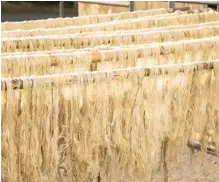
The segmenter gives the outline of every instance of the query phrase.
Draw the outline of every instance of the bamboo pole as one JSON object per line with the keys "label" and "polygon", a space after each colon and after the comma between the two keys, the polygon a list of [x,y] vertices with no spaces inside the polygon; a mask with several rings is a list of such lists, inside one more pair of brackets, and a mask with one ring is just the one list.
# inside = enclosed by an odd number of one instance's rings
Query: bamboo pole
{"label": "bamboo pole", "polygon": [[[2,79],[1,82],[1,90],[6,92],[7,88],[7,82],[11,82],[12,86],[14,90],[19,89],[25,89],[23,88],[28,87],[32,88],[35,81],[39,83],[39,82],[43,84],[52,84],[52,85],[58,82],[60,84],[68,84],[75,83],[77,82],[79,77],[83,79],[85,83],[89,77],[91,82],[95,82],[97,78],[110,79],[114,79],[114,78],[122,76],[127,79],[131,77],[132,73],[142,73],[138,75],[140,76],[138,77],[144,77],[158,75],[165,75],[171,73],[183,72],[188,69],[192,69],[194,72],[202,70],[211,70],[215,68],[213,67],[219,66],[219,60],[213,60],[215,61],[201,62],[196,62],[180,64],[168,65],[162,65],[150,67],[142,68],[129,68],[107,71],[97,71],[93,72],[75,73],[68,74],[52,75],[47,75],[32,77],[9,78]],[[29,84],[24,86],[24,82],[27,82],[31,84]]]}

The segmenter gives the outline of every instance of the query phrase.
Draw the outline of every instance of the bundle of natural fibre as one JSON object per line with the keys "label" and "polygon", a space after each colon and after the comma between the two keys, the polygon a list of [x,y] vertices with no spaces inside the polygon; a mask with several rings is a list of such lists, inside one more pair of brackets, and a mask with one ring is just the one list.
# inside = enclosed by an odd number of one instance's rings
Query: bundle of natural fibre
{"label": "bundle of natural fibre", "polygon": [[180,15],[170,16],[164,18],[160,17],[154,18],[156,17],[148,18],[141,18],[131,19],[127,21],[118,21],[114,23],[114,22],[109,23],[97,24],[85,26],[76,27],[73,31],[75,31],[75,33],[84,32],[105,31],[126,30],[137,29],[142,28],[140,29],[146,28],[159,27],[164,26],[181,24],[198,23],[202,23],[210,21],[214,21],[218,20],[219,14],[219,13],[215,12],[207,12],[209,13],[191,14],[184,14]]}
{"label": "bundle of natural fibre", "polygon": [[[100,61],[97,61],[97,58],[95,59],[97,63],[95,70],[109,70],[122,68],[133,67],[142,67],[159,65],[168,64],[175,64],[187,62],[198,61],[206,61],[210,60],[219,59],[219,52],[217,51],[219,48],[219,37],[210,37],[210,38],[187,40],[185,41],[169,42],[150,44],[140,45],[136,46],[118,47],[112,50],[106,50],[100,51]],[[208,54],[205,54],[207,50]]]}
{"label": "bundle of natural fibre", "polygon": [[[78,26],[74,26],[63,28],[44,29],[22,30],[11,31],[3,33],[4,36],[6,34],[7,37],[26,37],[30,36],[47,35],[55,35],[72,34],[86,32],[110,31],[123,30],[129,30],[143,28],[148,28],[172,25],[186,24],[193,23],[201,23],[211,21],[217,21],[219,16],[218,13],[213,11],[214,12],[209,12],[197,14],[188,14],[180,12],[181,13],[174,13],[161,16],[157,16],[143,17],[140,18],[109,22],[89,25]],[[162,22],[164,18],[165,18],[165,22]],[[179,19],[176,17],[180,17]],[[191,17],[192,15],[192,18],[188,18]]]}
{"label": "bundle of natural fibre", "polygon": [[[202,39],[194,39],[185,41],[145,44],[141,44],[137,46],[124,46],[100,48],[91,48],[86,51],[77,51],[71,50],[63,52],[59,51],[40,53],[28,53],[11,55],[2,57],[2,77],[13,77],[37,75],[48,74],[69,73],[73,72],[102,70],[130,67],[141,67],[160,64],[176,63],[193,60],[202,61],[212,60],[218,58],[217,50],[219,45],[219,37],[210,37]],[[208,50],[208,54],[204,53]]]}
{"label": "bundle of natural fibre", "polygon": [[[144,32],[152,32],[168,30],[178,30],[188,28],[194,28],[210,26],[217,26],[219,25],[219,21],[213,21],[211,22],[201,23],[182,25],[176,25],[160,27],[155,27],[142,29],[126,30],[117,30],[112,32],[110,31],[91,32],[77,33],[74,35],[82,35],[87,36],[87,35],[104,34],[116,34],[121,33],[121,34],[125,33]],[[8,34],[5,34],[5,37],[11,37],[6,35]],[[8,33],[5,31],[3,31],[2,34],[4,33]],[[12,32],[11,30],[10,32]]]}
{"label": "bundle of natural fibre", "polygon": [[[74,33],[74,35],[81,36],[93,35],[98,34],[116,34],[120,33],[121,34],[131,32],[131,33],[138,32],[151,32],[167,30],[176,30],[188,28],[193,28],[211,26],[217,26],[219,25],[219,21],[214,21],[212,22],[203,23],[197,24],[179,25],[178,25],[163,27],[148,28],[144,29],[125,30],[109,31],[92,32],[78,33]],[[16,31],[2,31],[2,37],[6,38],[7,37],[15,37],[13,38],[24,37],[42,35],[63,35],[65,31],[67,35],[68,34],[72,33],[68,31],[68,28],[64,29],[63,27],[62,30],[63,31],[54,31],[53,29],[51,34],[50,30],[52,29],[42,29],[46,31],[41,32],[38,28],[38,30],[32,30],[32,33],[30,30],[29,32],[25,30],[23,32],[22,30]]]}
{"label": "bundle of natural fibre", "polygon": [[[161,14],[165,14],[173,12],[174,11],[170,9],[166,9],[160,8],[162,9],[155,9],[143,11],[126,12],[110,14],[100,15],[84,16],[80,17],[68,18],[59,18],[43,20],[26,21],[18,22],[7,22],[1,23],[2,29],[3,31],[8,30],[12,30],[21,29],[26,30],[40,28],[53,28],[71,26],[78,26],[82,25],[99,23],[118,20],[135,18],[140,17],[157,15]],[[211,9],[207,9],[203,11],[208,11]]]}
{"label": "bundle of natural fibre", "polygon": [[180,155],[180,150],[186,146],[188,140],[196,138],[197,133],[204,151],[210,136],[215,143],[217,151],[219,147],[219,100],[215,99],[219,93],[219,61],[212,62],[158,67],[153,67],[142,69],[128,69],[105,72],[97,72],[90,74],[57,75],[18,79],[2,79],[2,161],[3,179],[8,182],[21,181],[58,181],[96,181],[107,182],[150,181],[156,164],[164,162],[168,166],[167,160]]}
{"label": "bundle of natural fibre", "polygon": [[107,45],[116,46],[134,44],[139,44],[156,42],[175,41],[180,40],[200,38],[219,35],[219,26],[212,26],[210,27],[203,27],[187,29],[177,30],[167,30],[159,32],[131,33],[117,34],[110,34],[83,36],[68,35],[62,36],[48,36],[42,37],[42,36],[23,38],[10,38],[2,39],[2,52],[14,52],[35,51],[49,50],[68,49],[73,49],[71,48],[80,49],[90,47],[95,47],[101,45]]}
{"label": "bundle of natural fibre", "polygon": [[92,52],[84,51],[79,51],[81,52],[68,53],[44,54],[32,55],[24,56],[26,55],[15,56],[11,56],[3,57],[1,62],[2,68],[2,77],[13,77],[28,76],[41,75],[50,74],[63,73],[80,72],[89,71],[91,66],[92,60]]}
{"label": "bundle of natural fibre", "polygon": [[[3,31],[2,37],[5,37],[5,33],[7,37],[19,37],[30,36],[45,35],[59,34],[68,34],[75,33],[73,29],[77,27],[74,25],[72,26],[57,28],[44,28],[36,27],[35,29],[25,30],[20,30],[20,29],[9,31]],[[160,14],[152,16],[140,16],[135,18],[139,18],[148,19],[154,18],[163,17],[169,17],[184,14],[188,14],[188,12],[187,11],[181,12],[182,11],[177,11],[173,13],[164,14]],[[101,23],[101,24],[105,25],[109,23],[109,24],[117,22],[127,22],[127,23],[132,19],[126,19],[124,20],[120,20]],[[85,27],[90,25],[85,24],[79,25],[84,27],[84,25],[86,26]],[[98,26],[98,22],[94,24]]]}
{"label": "bundle of natural fibre", "polygon": [[[94,51],[107,50],[111,50],[117,48],[117,46],[113,46],[113,47],[109,45],[100,45],[102,46],[90,47],[82,49],[66,49],[56,50],[44,51],[40,51],[34,52],[36,51],[28,52],[5,52],[1,54],[2,57],[9,56],[26,55],[24,56],[29,55],[43,53],[53,54],[57,53],[66,52],[73,53],[71,52],[86,51]],[[217,25],[216,23],[215,26]],[[120,45],[119,47],[121,47]],[[123,45],[122,47],[124,47]]]}
{"label": "bundle of natural fibre", "polygon": [[[1,65],[2,67],[2,77],[15,77],[48,74],[58,74],[85,71],[108,70],[131,67],[139,67],[152,66],[160,64],[166,64],[181,63],[193,61],[205,61],[219,59],[219,36],[215,37],[200,39],[195,39],[184,41],[147,44],[135,46],[117,47],[112,47],[111,49],[103,50],[82,51],[62,52],[31,54],[27,54],[12,56],[6,56],[2,57]],[[205,54],[207,50],[208,54]]]}
{"label": "bundle of natural fibre", "polygon": [[58,50],[44,51],[40,51],[34,52],[36,51],[30,52],[20,52],[2,53],[1,57],[10,56],[25,55],[25,56],[29,55],[33,55],[42,53],[42,54],[46,53],[47,54],[53,54],[67,52],[69,53],[83,51],[81,52],[86,51],[93,51],[104,50],[111,49],[114,47],[110,46],[103,45],[101,46],[94,47],[90,47],[83,49],[70,49]]}
{"label": "bundle of natural fibre", "polygon": [[120,46],[125,45],[136,44],[134,45],[156,42],[176,41],[190,39],[205,38],[203,37],[215,36],[219,35],[219,26],[214,26],[208,27],[210,26],[206,27],[203,27],[187,29],[175,30],[169,30],[154,32],[133,32],[135,33],[130,32],[121,34],[109,34],[86,36],[80,37],[78,36],[74,39],[76,48],[89,47],[95,47],[101,45]]}

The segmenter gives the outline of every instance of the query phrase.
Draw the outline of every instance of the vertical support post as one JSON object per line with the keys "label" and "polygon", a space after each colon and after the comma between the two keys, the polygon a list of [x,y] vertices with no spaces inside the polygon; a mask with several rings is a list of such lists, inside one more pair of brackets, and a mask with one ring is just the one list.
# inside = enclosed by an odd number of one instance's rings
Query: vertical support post
{"label": "vertical support post", "polygon": [[217,3],[217,12],[219,12],[219,0]]}
{"label": "vertical support post", "polygon": [[76,16],[80,16],[79,15],[78,2],[77,0],[75,3],[75,8],[77,11],[77,12]]}
{"label": "vertical support post", "polygon": [[134,10],[134,1],[130,1],[130,12],[133,12]]}
{"label": "vertical support post", "polygon": [[168,1],[168,8],[174,9],[175,7],[175,2],[173,1]]}
{"label": "vertical support post", "polygon": [[64,15],[64,1],[60,1],[59,4],[59,17],[63,17]]}

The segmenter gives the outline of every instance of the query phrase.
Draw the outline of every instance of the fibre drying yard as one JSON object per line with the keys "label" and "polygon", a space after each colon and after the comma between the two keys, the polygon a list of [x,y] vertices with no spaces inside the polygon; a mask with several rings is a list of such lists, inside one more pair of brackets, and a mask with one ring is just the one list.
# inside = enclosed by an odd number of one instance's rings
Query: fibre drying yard
{"label": "fibre drying yard", "polygon": [[117,13],[113,14],[85,16],[73,18],[62,18],[17,22],[2,22],[2,53],[1,57],[2,75],[1,86],[2,104],[2,180],[9,182],[21,181],[30,182],[71,182],[150,182],[217,182],[219,178],[219,79],[219,13],[209,9],[198,10],[178,11],[171,9],[152,9],[152,10]]}

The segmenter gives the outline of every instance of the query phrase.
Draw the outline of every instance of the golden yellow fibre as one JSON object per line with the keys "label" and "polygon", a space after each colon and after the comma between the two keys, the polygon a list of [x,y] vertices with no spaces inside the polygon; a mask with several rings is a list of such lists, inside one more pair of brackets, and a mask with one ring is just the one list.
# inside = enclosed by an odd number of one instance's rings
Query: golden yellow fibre
{"label": "golden yellow fibre", "polygon": [[[14,77],[38,75],[49,74],[55,74],[101,70],[109,70],[121,68],[134,67],[139,67],[152,66],[162,64],[172,64],[196,61],[205,61],[219,59],[219,37],[210,37],[212,38],[196,39],[173,42],[168,42],[153,44],[148,44],[133,46],[114,47],[110,50],[97,50],[100,55],[100,59],[97,63],[95,60],[95,55],[91,51],[65,52],[61,53],[57,52],[55,53],[27,54],[12,56],[4,56],[1,63],[2,67],[2,77]],[[205,54],[207,50],[208,54]]]}
{"label": "golden yellow fibre", "polygon": [[[57,35],[70,34],[92,32],[107,31],[107,32],[111,31],[112,32],[118,30],[132,30],[148,28],[159,27],[164,27],[174,25],[186,25],[191,24],[204,23],[213,21],[217,21],[219,18],[219,13],[213,11],[209,11],[209,12],[200,13],[188,14],[185,12],[179,12],[162,15],[153,16],[149,16],[131,19],[114,21],[107,22],[95,24],[76,26],[71,26],[63,28],[58,28],[44,29],[40,28],[40,26],[34,28],[30,30],[18,30],[6,32],[6,36],[9,37],[23,37],[43,35],[54,35],[59,34]],[[3,38],[5,34],[3,31]]]}
{"label": "golden yellow fibre", "polygon": [[[201,143],[206,147],[209,130],[218,148],[219,140],[218,134],[219,128],[219,100],[215,98],[219,95],[218,69],[219,63],[215,61],[212,69],[195,71],[197,68],[196,64],[190,64],[182,69],[174,71],[174,67],[167,67],[163,73],[169,73],[159,76],[159,69],[152,67],[143,71],[139,69],[131,70],[124,70],[120,72],[112,72],[89,74],[77,74],[70,76],[60,75],[28,78],[23,80],[23,87],[19,90],[15,88],[10,79],[3,80],[7,87],[7,91],[2,91],[2,166],[4,180],[9,182],[20,181],[29,181],[33,182],[44,181],[73,181],[97,182],[100,175],[101,182],[142,181],[150,181],[155,163],[163,152],[168,152],[168,158],[177,157],[180,153],[180,149],[185,146],[188,140],[193,139],[195,135],[199,134]],[[168,142],[167,148],[161,146]],[[150,73],[149,77],[143,76]]]}
{"label": "golden yellow fibre", "polygon": [[120,45],[139,44],[157,42],[174,41],[181,40],[202,38],[211,36],[215,36],[219,35],[219,26],[211,26],[209,27],[203,27],[187,29],[177,30],[169,30],[157,32],[134,33],[114,34],[110,35],[110,34],[83,36],[72,35],[54,36],[48,36],[42,37],[42,36],[23,38],[8,38],[2,39],[2,52],[15,52],[36,51],[43,51],[65,49],[71,49],[73,48],[78,49],[90,47],[94,47],[103,45],[118,46]]}
{"label": "golden yellow fibre", "polygon": [[15,56],[11,56],[3,57],[1,62],[2,68],[2,77],[13,77],[28,76],[39,75],[50,74],[63,73],[80,72],[89,71],[91,66],[92,60],[92,52],[88,52],[82,51],[81,52],[69,53],[63,53],[51,54],[43,54],[24,56],[26,55]]}
{"label": "golden yellow fibre", "polygon": [[[59,18],[43,20],[26,21],[18,22],[7,22],[1,23],[1,26],[3,31],[8,30],[12,30],[21,29],[26,30],[40,28],[54,28],[70,26],[78,26],[82,25],[99,23],[104,22],[119,20],[134,18],[140,17],[166,14],[173,11],[167,9],[161,8],[159,9],[155,9],[144,11],[126,12],[110,14],[102,15],[86,16],[70,18]],[[209,11],[211,10],[207,9],[203,11]]]}
{"label": "golden yellow fibre", "polygon": [[[81,36],[81,35],[85,36],[89,35],[102,34],[116,34],[120,33],[121,34],[131,32],[129,33],[140,32],[151,32],[167,30],[173,29],[171,30],[176,30],[188,28],[193,28],[211,26],[217,26],[219,25],[219,21],[213,21],[211,22],[201,23],[197,24],[179,25],[175,25],[171,26],[148,28],[144,29],[124,30],[108,31],[91,32],[77,33],[72,33],[75,35]],[[6,38],[7,37],[25,37],[29,36],[48,35],[56,35],[71,34],[72,27],[68,27],[66,28],[54,29],[33,29],[29,31],[25,30],[6,31],[2,31],[2,37]]]}

